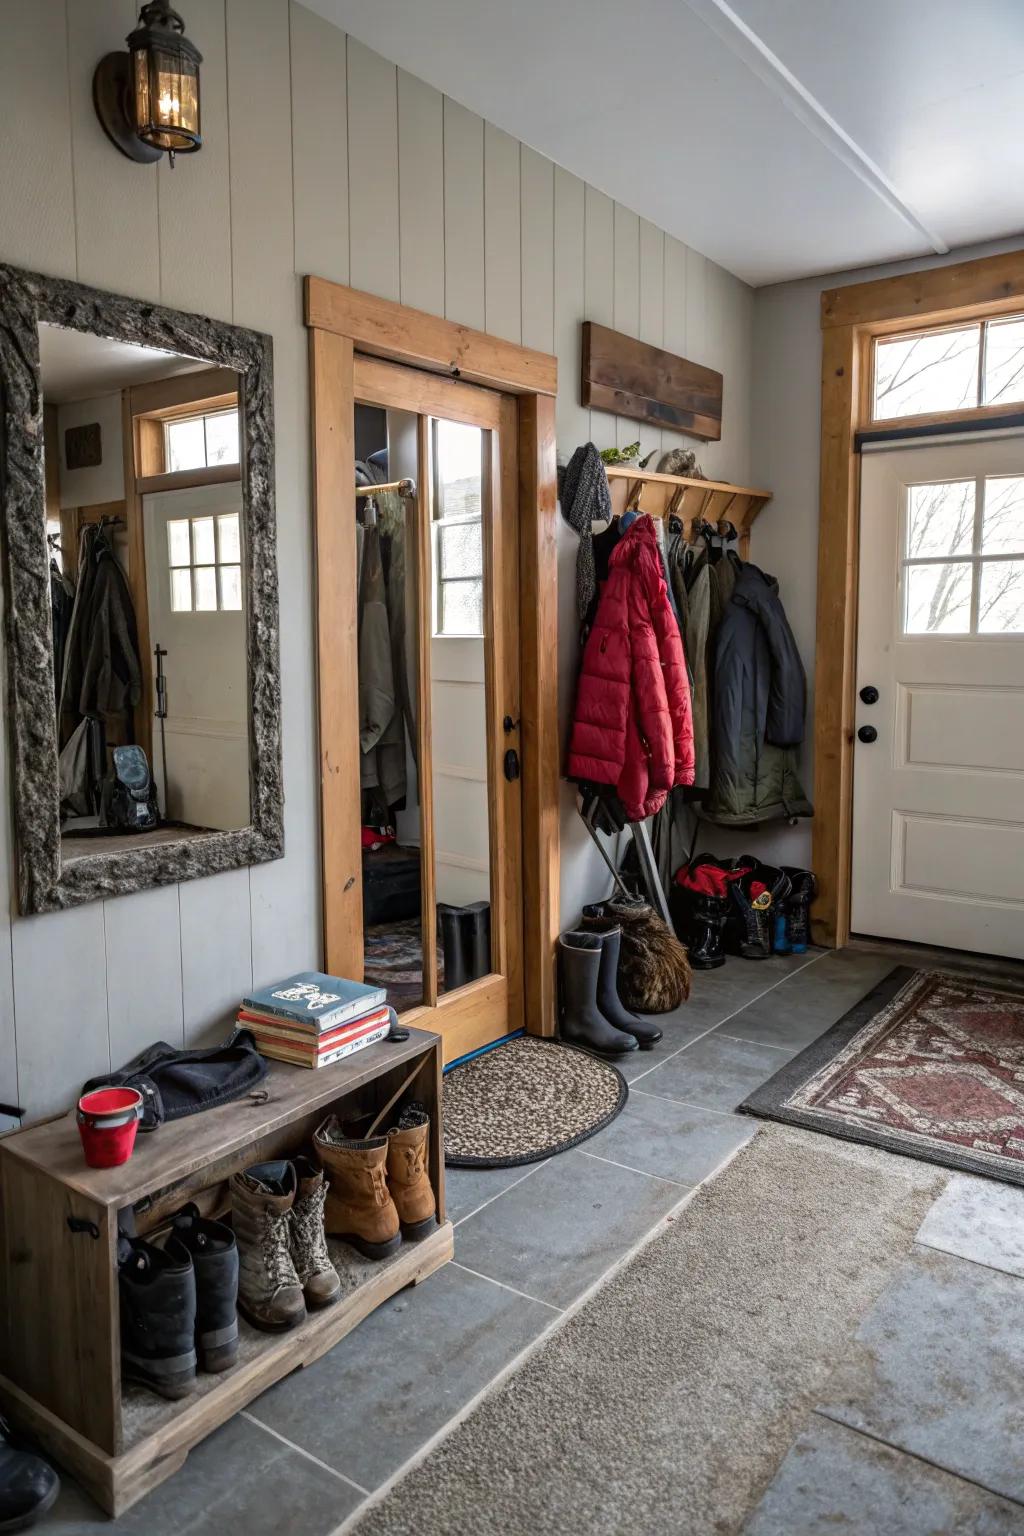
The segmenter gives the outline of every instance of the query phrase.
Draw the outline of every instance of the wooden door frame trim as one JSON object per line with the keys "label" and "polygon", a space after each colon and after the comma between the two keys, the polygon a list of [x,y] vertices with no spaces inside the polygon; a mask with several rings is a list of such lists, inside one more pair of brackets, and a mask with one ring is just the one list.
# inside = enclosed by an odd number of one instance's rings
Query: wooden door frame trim
{"label": "wooden door frame trim", "polygon": [[[857,433],[871,425],[868,393],[872,341],[879,335],[953,322],[978,320],[1024,308],[1024,249],[993,256],[823,291],[821,296],[822,364],[819,534],[815,674],[813,867],[819,880],[819,895],[813,909],[813,936],[818,943],[839,947],[847,942],[850,932],[857,608],[858,604],[860,460],[855,441]],[[949,417],[969,427],[976,413],[956,412]]]}
{"label": "wooden door frame trim", "polygon": [[530,1033],[551,1036],[556,1028],[555,951],[559,925],[559,754],[557,712],[557,612],[555,402],[556,358],[314,276],[305,277],[305,320],[309,329],[319,673],[318,685],[323,868],[331,846],[350,874],[331,891],[324,882],[324,954],[339,953],[352,923],[353,903],[361,901],[361,853],[350,815],[359,795],[358,723],[342,710],[336,655],[339,623],[349,632],[349,647],[356,645],[356,583],[351,540],[345,536],[355,519],[353,359],[356,352],[466,381],[518,397],[519,518],[522,806],[523,810],[523,973],[526,1027]]}

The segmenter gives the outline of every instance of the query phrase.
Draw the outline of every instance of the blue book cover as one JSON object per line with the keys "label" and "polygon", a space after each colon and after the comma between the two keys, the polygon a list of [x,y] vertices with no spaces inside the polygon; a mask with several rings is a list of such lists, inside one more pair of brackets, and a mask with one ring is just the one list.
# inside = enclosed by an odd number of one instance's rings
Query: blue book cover
{"label": "blue book cover", "polygon": [[294,1024],[319,1032],[349,1020],[357,1019],[386,1002],[386,989],[314,972],[305,972],[258,990],[243,999],[243,1009],[280,1018]]}

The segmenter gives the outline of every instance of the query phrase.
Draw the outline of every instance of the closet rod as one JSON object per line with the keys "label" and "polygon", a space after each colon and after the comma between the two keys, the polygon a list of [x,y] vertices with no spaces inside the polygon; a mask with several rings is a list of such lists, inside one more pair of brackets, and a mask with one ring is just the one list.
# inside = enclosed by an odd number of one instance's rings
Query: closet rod
{"label": "closet rod", "polygon": [[404,498],[411,498],[416,496],[416,485],[414,480],[409,477],[391,482],[356,487],[355,492],[356,496],[370,497],[385,493],[393,492]]}

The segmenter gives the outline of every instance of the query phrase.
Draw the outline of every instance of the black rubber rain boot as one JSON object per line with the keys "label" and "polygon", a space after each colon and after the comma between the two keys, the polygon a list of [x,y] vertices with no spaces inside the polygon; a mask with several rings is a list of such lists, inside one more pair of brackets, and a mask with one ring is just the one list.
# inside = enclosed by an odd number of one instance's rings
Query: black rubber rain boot
{"label": "black rubber rain boot", "polygon": [[621,928],[617,927],[601,933],[602,944],[601,961],[598,978],[597,1005],[600,1012],[613,1027],[633,1036],[641,1049],[651,1049],[663,1035],[662,1030],[639,1017],[624,1007],[618,994],[617,981],[622,933]]}
{"label": "black rubber rain boot", "polygon": [[464,928],[464,942],[470,976],[473,981],[489,974],[491,970],[490,923],[490,901],[478,901],[461,908]]}
{"label": "black rubber rain boot", "polygon": [[186,1396],[194,1389],[196,1373],[195,1327],[197,1306],[195,1272],[188,1249],[171,1234],[164,1249],[138,1238],[122,1237],[119,1241],[119,1276],[122,1378],[140,1383],[164,1398],[175,1400]]}
{"label": "black rubber rain boot", "polygon": [[60,1482],[56,1473],[42,1457],[22,1446],[5,1421],[0,1417],[0,1532],[13,1532],[28,1529],[53,1506],[60,1492]]}
{"label": "black rubber rain boot", "polygon": [[724,934],[727,919],[728,905],[726,900],[710,896],[694,894],[689,906],[686,923],[686,943],[691,966],[698,969],[712,969],[725,965]]}
{"label": "black rubber rain boot", "polygon": [[786,937],[790,951],[799,954],[806,953],[810,940],[809,909],[817,894],[817,881],[813,871],[783,865],[782,870],[790,881],[791,889],[784,903],[786,918]]}
{"label": "black rubber rain boot", "polygon": [[196,1280],[196,1327],[195,1338],[200,1368],[206,1373],[218,1373],[231,1368],[237,1360],[239,1335],[237,1312],[239,1257],[233,1232],[225,1223],[202,1218],[197,1207],[191,1203],[181,1209],[173,1218],[173,1232],[191,1254]]}
{"label": "black rubber rain boot", "polygon": [[436,909],[440,926],[444,964],[444,992],[450,992],[466,984],[472,977],[470,970],[470,957],[467,951],[465,922],[462,908],[439,902]]}
{"label": "black rubber rain boot", "polygon": [[634,1036],[616,1028],[606,1020],[596,1002],[603,950],[603,934],[573,931],[562,935],[559,941],[559,960],[562,1007],[560,1039],[602,1056],[619,1056],[638,1050],[638,1042]]}

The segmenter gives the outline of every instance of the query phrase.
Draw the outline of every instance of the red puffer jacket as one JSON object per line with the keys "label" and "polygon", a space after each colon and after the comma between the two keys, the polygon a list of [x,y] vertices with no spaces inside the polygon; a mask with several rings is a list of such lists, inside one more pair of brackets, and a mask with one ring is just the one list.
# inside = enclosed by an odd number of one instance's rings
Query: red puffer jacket
{"label": "red puffer jacket", "polygon": [[655,530],[650,517],[639,516],[611,554],[609,576],[601,594],[596,619],[585,646],[576,700],[567,773],[574,779],[614,785],[631,822],[657,813],[672,786],[694,782],[694,751],[690,693],[679,626],[669,604]]}

